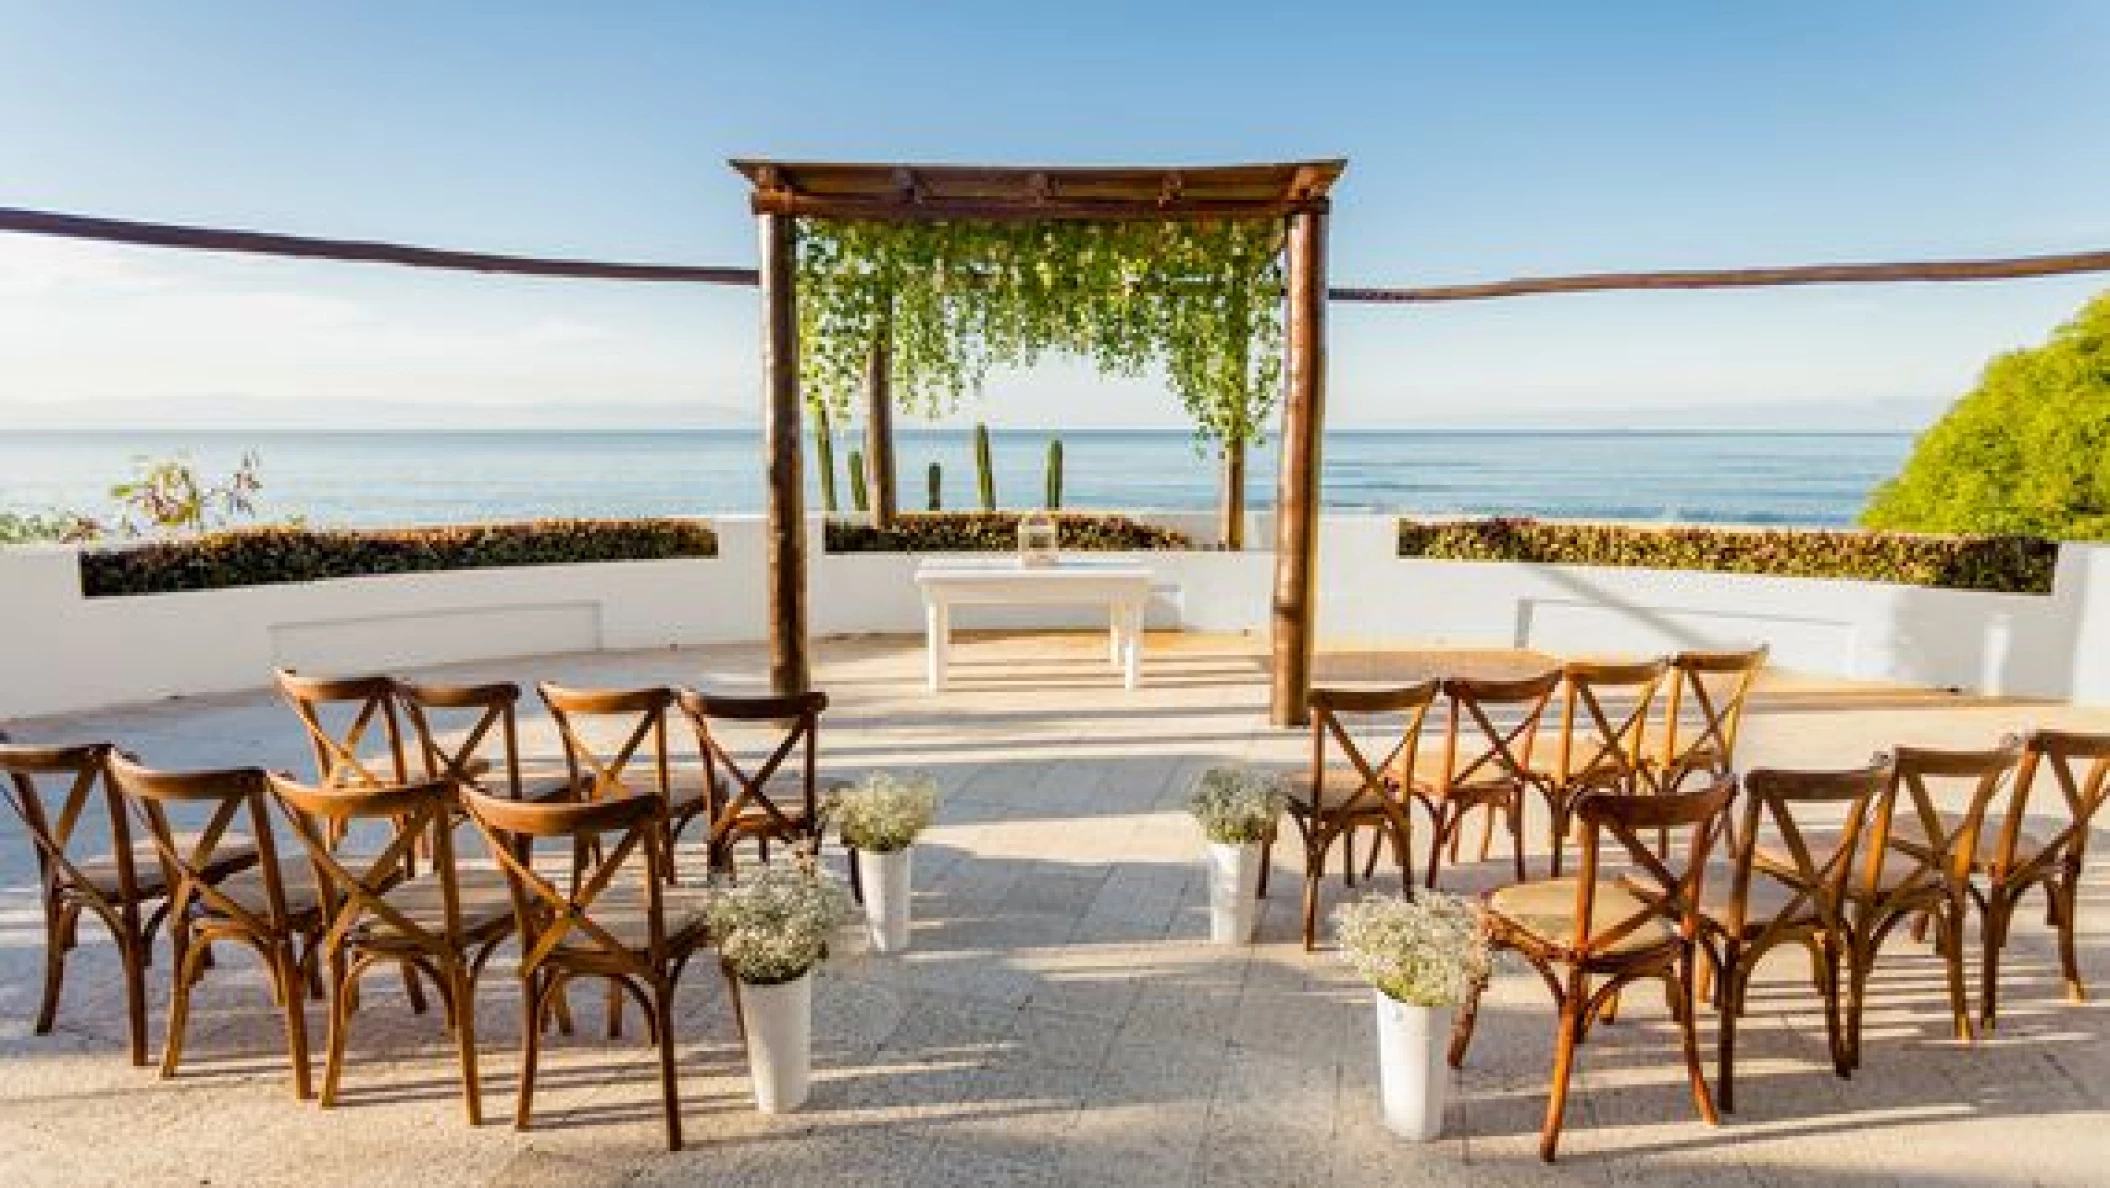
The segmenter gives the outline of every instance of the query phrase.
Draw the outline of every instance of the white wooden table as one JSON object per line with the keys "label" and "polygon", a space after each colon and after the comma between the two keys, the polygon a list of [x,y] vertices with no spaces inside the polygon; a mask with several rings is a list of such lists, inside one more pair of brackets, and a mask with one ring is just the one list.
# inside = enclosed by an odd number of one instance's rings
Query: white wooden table
{"label": "white wooden table", "polygon": [[952,560],[922,563],[915,575],[926,609],[928,687],[933,693],[945,688],[950,636],[950,610],[955,605],[1104,605],[1108,606],[1111,662],[1120,669],[1126,689],[1139,685],[1143,624],[1153,576],[1148,568],[1128,563],[1064,559],[1051,566],[1028,567],[1011,558],[996,560]]}

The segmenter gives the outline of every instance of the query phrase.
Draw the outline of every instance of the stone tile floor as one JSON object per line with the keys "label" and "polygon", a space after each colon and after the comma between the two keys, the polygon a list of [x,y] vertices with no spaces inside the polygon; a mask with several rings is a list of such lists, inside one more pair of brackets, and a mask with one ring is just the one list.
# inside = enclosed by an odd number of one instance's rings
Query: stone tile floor
{"label": "stone tile floor", "polygon": [[[1282,853],[1259,944],[1244,950],[1209,947],[1196,832],[1179,807],[1193,774],[1219,758],[1297,761],[1306,736],[1265,726],[1264,652],[1254,640],[1202,636],[1152,637],[1145,689],[1124,694],[1106,670],[1097,636],[968,637],[957,652],[956,688],[936,698],[922,692],[916,641],[862,638],[822,644],[817,681],[833,695],[824,752],[837,771],[888,765],[932,770],[947,791],[940,825],[917,850],[915,949],[901,957],[851,956],[830,965],[816,989],[816,1091],[803,1112],[772,1118],[753,1111],[723,989],[707,969],[686,979],[678,1020],[687,1151],[664,1151],[653,1058],[640,1040],[603,1041],[586,995],[579,1034],[549,1048],[533,1131],[512,1129],[519,1002],[502,956],[480,988],[487,1124],[464,1124],[451,1050],[435,1014],[416,1017],[388,978],[374,980],[352,1036],[342,1104],[329,1112],[291,1098],[276,1019],[252,960],[230,952],[200,990],[183,1076],[170,1082],[125,1061],[116,963],[91,927],[71,964],[58,1032],[30,1035],[42,957],[30,854],[11,822],[0,846],[0,1183],[1065,1184],[1771,1183],[2105,1183],[2110,1175],[2110,1016],[2063,1000],[2046,931],[2031,917],[2014,937],[1999,1034],[1968,1047],[1949,1040],[1939,968],[1923,946],[1896,944],[1880,969],[1865,1068],[1849,1083],[1830,1075],[1819,1014],[1798,961],[1782,959],[1754,993],[1740,1043],[1739,1112],[1714,1129],[1693,1117],[1663,1006],[1641,994],[1584,1048],[1560,1164],[1542,1167],[1534,1153],[1550,1057],[1553,1015],[1536,977],[1512,969],[1493,986],[1443,1141],[1420,1146],[1393,1139],[1378,1125],[1367,996],[1328,950],[1306,955],[1297,942],[1297,857]],[[2030,723],[2110,727],[2110,712],[1771,677],[1747,720],[1748,762],[1843,766],[1890,742],[1973,745]],[[10,724],[23,738],[114,738],[161,765],[307,764],[292,716],[261,691]],[[675,682],[749,686],[764,667],[757,647],[533,658],[447,669],[448,675],[608,684]],[[1321,677],[1387,680],[1439,668],[1527,666],[1528,657],[1337,652],[1322,659]],[[2095,977],[2110,977],[2110,883],[2097,875],[2084,892],[2082,962]],[[1452,885],[1484,888],[1507,873],[1501,861],[1461,866]],[[555,756],[555,735],[537,714],[524,731],[528,753]]]}

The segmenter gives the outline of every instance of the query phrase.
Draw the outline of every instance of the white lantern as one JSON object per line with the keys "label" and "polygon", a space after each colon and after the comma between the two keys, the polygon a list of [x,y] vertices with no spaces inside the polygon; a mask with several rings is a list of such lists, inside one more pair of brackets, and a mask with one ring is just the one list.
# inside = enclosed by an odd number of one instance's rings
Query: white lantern
{"label": "white lantern", "polygon": [[1045,511],[1035,511],[1021,517],[1018,527],[1018,545],[1021,565],[1029,567],[1044,567],[1056,565],[1059,554],[1059,529],[1056,519]]}

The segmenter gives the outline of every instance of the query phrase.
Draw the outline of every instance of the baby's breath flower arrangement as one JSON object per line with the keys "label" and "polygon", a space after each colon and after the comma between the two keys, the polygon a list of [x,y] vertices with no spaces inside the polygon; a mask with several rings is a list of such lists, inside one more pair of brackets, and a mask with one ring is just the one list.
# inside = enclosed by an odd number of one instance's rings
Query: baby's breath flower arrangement
{"label": "baby's breath flower arrangement", "polygon": [[829,942],[837,926],[847,918],[851,906],[847,893],[830,877],[809,863],[760,867],[745,874],[739,882],[715,889],[707,915],[720,954],[736,976],[748,984],[771,985],[792,982],[805,974],[827,956]]}
{"label": "baby's breath flower arrangement", "polygon": [[922,773],[899,775],[875,771],[850,788],[833,795],[827,812],[836,820],[844,844],[856,850],[882,853],[903,850],[936,819],[938,792],[936,778]]}
{"label": "baby's breath flower arrangement", "polygon": [[1374,896],[1340,906],[1336,914],[1339,944],[1347,961],[1364,978],[1390,998],[1415,1006],[1441,1007],[1459,1004],[1490,976],[1491,956],[1484,915],[1477,903],[1459,896],[1424,890],[1414,898]]}
{"label": "baby's breath flower arrangement", "polygon": [[1266,841],[1272,834],[1287,801],[1275,777],[1243,766],[1219,766],[1207,770],[1198,781],[1187,805],[1210,842],[1237,845]]}

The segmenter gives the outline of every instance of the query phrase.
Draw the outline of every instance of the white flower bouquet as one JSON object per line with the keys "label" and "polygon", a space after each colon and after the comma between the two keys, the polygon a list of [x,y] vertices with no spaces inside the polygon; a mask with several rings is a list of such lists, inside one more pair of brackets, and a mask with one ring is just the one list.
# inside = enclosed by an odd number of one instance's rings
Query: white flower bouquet
{"label": "white flower bouquet", "polygon": [[708,908],[708,920],[722,957],[741,982],[757,985],[773,985],[796,981],[827,956],[832,935],[850,912],[849,896],[830,876],[806,864],[759,867],[737,883],[717,887]]}
{"label": "white flower bouquet", "polygon": [[1414,898],[1376,896],[1343,905],[1336,911],[1339,944],[1348,963],[1380,992],[1397,1001],[1415,1006],[1440,1007],[1459,1005],[1489,976],[1492,958],[1484,914],[1478,903],[1459,896],[1423,890]]}
{"label": "white flower bouquet", "polygon": [[1287,801],[1276,777],[1241,766],[1222,766],[1209,769],[1201,776],[1187,804],[1209,841],[1221,844],[1238,845],[1260,842],[1271,837]]}
{"label": "white flower bouquet", "polygon": [[897,851],[909,846],[935,820],[939,794],[935,777],[921,773],[899,775],[876,771],[854,786],[833,795],[827,811],[836,821],[844,844],[856,850],[881,853]]}

